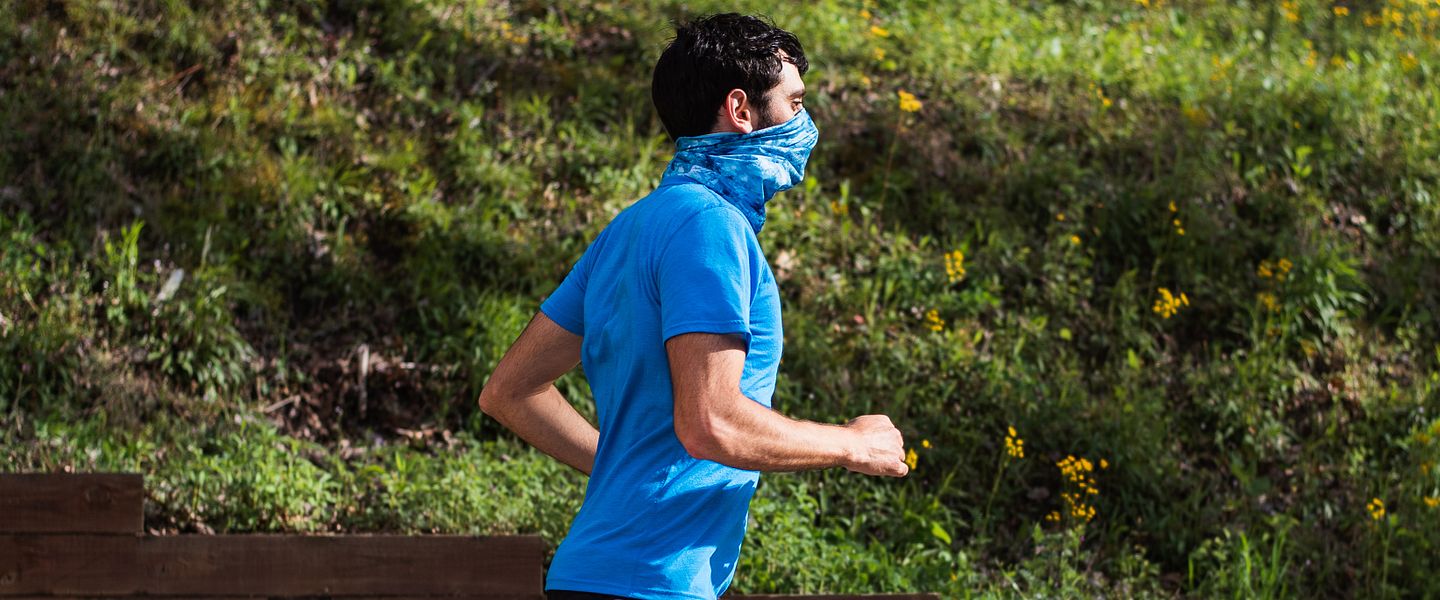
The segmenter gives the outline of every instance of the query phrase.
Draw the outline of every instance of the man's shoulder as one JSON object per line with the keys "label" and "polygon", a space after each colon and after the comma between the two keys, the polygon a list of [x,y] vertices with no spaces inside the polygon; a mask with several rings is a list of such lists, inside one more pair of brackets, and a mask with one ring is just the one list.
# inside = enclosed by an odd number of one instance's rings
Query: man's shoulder
{"label": "man's shoulder", "polygon": [[655,232],[665,236],[672,235],[684,228],[705,227],[748,227],[748,222],[740,211],[717,193],[702,184],[686,180],[666,180],[663,185],[632,207],[641,210],[634,217],[644,222],[643,226],[655,228]]}
{"label": "man's shoulder", "polygon": [[706,209],[730,205],[718,193],[703,185],[687,178],[676,178],[666,177],[656,189],[645,200],[656,201],[671,212],[693,215]]}

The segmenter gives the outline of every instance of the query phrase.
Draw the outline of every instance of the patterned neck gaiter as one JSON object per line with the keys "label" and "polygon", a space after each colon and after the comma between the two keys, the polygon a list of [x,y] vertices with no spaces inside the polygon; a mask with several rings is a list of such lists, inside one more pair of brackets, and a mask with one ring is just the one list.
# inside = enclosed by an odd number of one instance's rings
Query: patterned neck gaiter
{"label": "patterned neck gaiter", "polygon": [[685,175],[715,191],[742,211],[758,235],[765,220],[765,205],[776,193],[790,188],[802,181],[809,156],[818,139],[818,130],[803,107],[796,115],[784,123],[745,134],[722,132],[676,139],[677,150],[664,175]]}

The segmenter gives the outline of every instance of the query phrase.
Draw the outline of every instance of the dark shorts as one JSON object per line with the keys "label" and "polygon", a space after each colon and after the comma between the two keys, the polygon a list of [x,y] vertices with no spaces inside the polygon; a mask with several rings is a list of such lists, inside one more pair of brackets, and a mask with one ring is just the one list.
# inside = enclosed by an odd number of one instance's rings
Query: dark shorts
{"label": "dark shorts", "polygon": [[633,599],[606,594],[600,594],[587,592],[564,590],[545,590],[547,600],[631,600]]}

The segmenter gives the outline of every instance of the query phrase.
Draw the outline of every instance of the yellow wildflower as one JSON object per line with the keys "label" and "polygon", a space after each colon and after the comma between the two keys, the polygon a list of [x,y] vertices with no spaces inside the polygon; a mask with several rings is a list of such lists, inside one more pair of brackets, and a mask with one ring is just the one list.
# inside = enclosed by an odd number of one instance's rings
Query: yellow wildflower
{"label": "yellow wildflower", "polygon": [[862,8],[859,13],[860,18],[867,20],[872,18],[872,13],[868,9]]}
{"label": "yellow wildflower", "polygon": [[1163,318],[1168,319],[1176,314],[1182,306],[1188,306],[1189,302],[1188,297],[1182,292],[1178,296],[1174,294],[1167,288],[1158,288],[1157,292],[1160,294],[1160,298],[1156,300],[1151,310]]}
{"label": "yellow wildflower", "polygon": [[1428,496],[1424,498],[1424,502],[1428,508],[1435,508],[1440,507],[1440,497],[1434,496]]}
{"label": "yellow wildflower", "polygon": [[848,205],[835,200],[830,200],[830,207],[835,214],[842,216],[848,215]]}
{"label": "yellow wildflower", "polygon": [[1279,308],[1278,302],[1276,296],[1269,292],[1262,292],[1257,295],[1257,300],[1263,305],[1265,309],[1271,312],[1278,312]]}
{"label": "yellow wildflower", "polygon": [[1271,278],[1273,275],[1273,268],[1272,263],[1268,260],[1263,260],[1257,267],[1257,275],[1262,278]]}
{"label": "yellow wildflower", "polygon": [[1077,235],[1071,235],[1070,238],[1071,243],[1078,246],[1081,242],[1081,238]]}
{"label": "yellow wildflower", "polygon": [[1107,460],[1102,458],[1099,463],[1100,468],[1103,469],[1108,469],[1109,464]]}
{"label": "yellow wildflower", "polygon": [[1007,426],[1007,434],[1004,440],[1007,456],[1014,458],[1024,458],[1024,440],[1019,438],[1017,431],[1013,426]]}
{"label": "yellow wildflower", "polygon": [[930,309],[926,314],[926,318],[929,328],[933,331],[938,332],[944,330],[945,321],[939,317],[937,309]]}
{"label": "yellow wildflower", "polygon": [[964,254],[959,250],[944,254],[946,272],[950,283],[955,283],[961,280],[965,277],[966,271],[964,267]]}
{"label": "yellow wildflower", "polygon": [[[1067,488],[1073,485],[1077,492],[1064,491],[1060,495],[1066,506],[1066,514],[1078,520],[1089,521],[1093,519],[1096,513],[1095,507],[1085,501],[1088,497],[1099,495],[1098,487],[1093,475],[1095,464],[1086,458],[1071,455],[1056,463],[1066,480]],[[1061,520],[1058,511],[1053,518],[1047,516],[1047,520],[1056,521]],[[1100,465],[1102,469],[1108,467],[1108,462],[1102,459]]]}
{"label": "yellow wildflower", "polygon": [[1350,11],[1348,7],[1342,6],[1334,6],[1333,9],[1333,13],[1338,17],[1344,17],[1349,15]]}
{"label": "yellow wildflower", "polygon": [[923,439],[921,444],[923,448],[928,449],[932,448],[931,442],[927,439]]}
{"label": "yellow wildflower", "polygon": [[1406,71],[1410,71],[1418,67],[1418,60],[1413,52],[1407,52],[1404,54],[1400,55],[1399,59],[1402,70]]}
{"label": "yellow wildflower", "polygon": [[1386,513],[1385,505],[1383,501],[1377,497],[1372,499],[1367,505],[1367,511],[1371,514],[1372,519],[1377,520],[1383,519]]}
{"label": "yellow wildflower", "polygon": [[912,448],[907,451],[905,462],[910,470],[914,470],[918,463],[918,455]]}
{"label": "yellow wildflower", "polygon": [[1104,90],[1092,82],[1088,84],[1090,90],[1094,91],[1095,95],[1101,102],[1102,106],[1107,108],[1112,105],[1111,99],[1105,95]]}
{"label": "yellow wildflower", "polygon": [[1288,21],[1295,22],[1299,20],[1298,7],[1298,2],[1291,0],[1287,0],[1281,3],[1281,6],[1284,16]]}
{"label": "yellow wildflower", "polygon": [[869,30],[869,34],[882,38],[889,37],[890,33],[888,30],[877,25],[872,25]]}
{"label": "yellow wildflower", "polygon": [[904,112],[908,112],[912,113],[917,112],[923,107],[922,103],[912,94],[901,89],[898,93],[900,110]]}
{"label": "yellow wildflower", "polygon": [[1175,202],[1174,201],[1170,201],[1168,207],[1170,212],[1174,213],[1178,212],[1178,208]]}
{"label": "yellow wildflower", "polygon": [[875,61],[879,62],[884,60],[886,56],[886,52],[885,49],[877,46],[872,49],[872,55]]}
{"label": "yellow wildflower", "polygon": [[1065,221],[1065,215],[1062,211],[1062,213],[1057,213],[1055,217],[1057,221],[1061,221],[1061,222]]}

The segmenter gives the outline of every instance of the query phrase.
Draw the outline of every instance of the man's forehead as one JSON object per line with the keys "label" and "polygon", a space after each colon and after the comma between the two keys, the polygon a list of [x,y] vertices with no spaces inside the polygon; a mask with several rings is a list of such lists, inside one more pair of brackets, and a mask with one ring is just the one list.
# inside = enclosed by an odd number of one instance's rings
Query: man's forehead
{"label": "man's forehead", "polygon": [[[798,69],[793,63],[787,61],[782,64],[782,71],[780,87],[787,96],[797,96],[805,93],[805,86],[803,81],[800,76]],[[783,50],[781,54],[784,59]]]}

